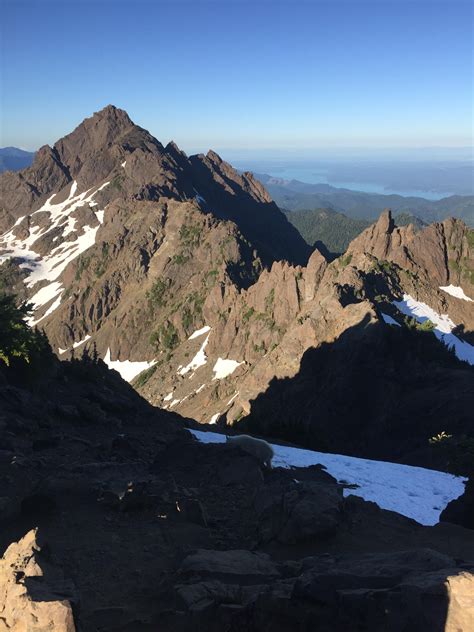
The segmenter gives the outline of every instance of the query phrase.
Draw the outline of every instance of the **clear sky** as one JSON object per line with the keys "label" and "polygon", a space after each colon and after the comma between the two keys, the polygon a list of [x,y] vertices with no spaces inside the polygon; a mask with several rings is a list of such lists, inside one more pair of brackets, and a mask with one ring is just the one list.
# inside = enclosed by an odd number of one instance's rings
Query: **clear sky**
{"label": "clear sky", "polygon": [[85,118],[110,103],[127,110],[132,119],[164,142],[174,139],[185,151],[229,148],[244,152],[258,149],[305,151],[318,147],[392,147],[469,146],[473,144],[473,49],[471,0],[336,0],[291,1],[265,0],[175,0],[171,2],[156,0],[3,0],[1,5],[2,43],[1,146],[14,145],[29,149],[53,143]]}

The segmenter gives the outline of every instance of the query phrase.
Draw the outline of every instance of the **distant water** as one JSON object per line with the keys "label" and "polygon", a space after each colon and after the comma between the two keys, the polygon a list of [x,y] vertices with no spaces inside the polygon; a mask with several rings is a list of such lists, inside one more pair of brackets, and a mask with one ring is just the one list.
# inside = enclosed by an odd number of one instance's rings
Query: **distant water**
{"label": "distant water", "polygon": [[[297,180],[301,182],[312,184],[326,184],[339,188],[344,188],[357,191],[387,195],[393,194],[409,197],[420,197],[432,200],[436,200],[453,195],[467,195],[472,194],[472,185],[466,184],[472,174],[472,170],[458,177],[458,186],[446,187],[439,186],[447,173],[452,179],[452,169],[444,170],[445,165],[439,166],[437,171],[433,171],[430,165],[423,164],[403,165],[376,165],[372,167],[364,166],[361,171],[360,164],[354,163],[354,170],[346,165],[341,170],[336,163],[328,167],[296,161],[292,164],[288,162],[270,161],[250,161],[234,160],[233,164],[239,168],[269,175],[287,180]],[[407,181],[407,186],[390,185],[390,182]],[[350,179],[346,177],[351,172],[359,178]],[[417,182],[422,186],[413,186]],[[370,179],[373,173],[374,180]]]}
{"label": "distant water", "polygon": [[289,168],[277,169],[272,173],[266,172],[273,176],[289,180],[293,179],[312,184],[327,184],[339,188],[343,188],[358,191],[388,195],[394,194],[409,197],[420,197],[431,200],[436,200],[453,195],[453,191],[437,192],[418,189],[392,189],[376,183],[363,181],[359,182],[332,180],[323,172],[316,172],[311,169]]}

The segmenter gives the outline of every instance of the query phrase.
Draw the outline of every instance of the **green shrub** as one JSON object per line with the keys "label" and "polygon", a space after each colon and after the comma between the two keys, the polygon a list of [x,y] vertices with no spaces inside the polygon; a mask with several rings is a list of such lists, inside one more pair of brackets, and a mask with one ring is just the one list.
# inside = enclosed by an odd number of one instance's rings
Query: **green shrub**
{"label": "green shrub", "polygon": [[18,308],[15,303],[15,296],[0,293],[0,360],[8,366],[15,357],[29,363],[33,356],[49,348],[49,344],[44,333],[31,329],[26,322],[26,318],[31,312],[31,304],[22,303]]}
{"label": "green shrub", "polygon": [[158,278],[153,284],[150,290],[146,292],[146,296],[150,305],[153,307],[162,307],[165,303],[165,295],[171,284],[169,279],[164,279]]}
{"label": "green shrub", "polygon": [[157,350],[161,348],[170,351],[174,349],[179,343],[179,338],[177,330],[172,323],[168,322],[163,324],[155,331],[150,336],[149,341]]}
{"label": "green shrub", "polygon": [[182,265],[189,261],[190,257],[190,256],[180,253],[178,254],[173,256],[172,259],[173,262],[178,265]]}
{"label": "green shrub", "polygon": [[185,224],[181,226],[179,233],[180,239],[182,244],[188,247],[197,245],[199,243],[200,237],[202,231],[202,227],[198,224],[193,224],[187,225]]}
{"label": "green shrub", "polygon": [[154,365],[144,371],[138,375],[134,381],[134,385],[137,389],[145,385],[156,371],[158,367],[158,364],[154,364]]}
{"label": "green shrub", "polygon": [[254,313],[255,312],[254,308],[250,307],[251,308],[246,308],[246,312],[245,310],[242,317],[242,319],[244,323],[248,322]]}
{"label": "green shrub", "polygon": [[105,273],[107,266],[108,259],[109,253],[109,243],[102,243],[101,257],[96,264],[94,271],[97,277],[101,277]]}
{"label": "green shrub", "polygon": [[90,256],[83,255],[79,255],[77,259],[77,265],[75,275],[75,280],[78,281],[80,280],[82,275],[84,271],[88,269],[91,260]]}
{"label": "green shrub", "polygon": [[344,268],[351,263],[352,259],[352,254],[349,254],[345,255],[340,258],[341,266]]}
{"label": "green shrub", "polygon": [[273,308],[274,301],[275,295],[275,290],[273,287],[268,294],[265,299],[265,310],[269,312],[271,312]]}
{"label": "green shrub", "polygon": [[435,328],[435,325],[431,320],[427,319],[421,323],[417,323],[416,328],[420,331],[428,332],[432,332]]}

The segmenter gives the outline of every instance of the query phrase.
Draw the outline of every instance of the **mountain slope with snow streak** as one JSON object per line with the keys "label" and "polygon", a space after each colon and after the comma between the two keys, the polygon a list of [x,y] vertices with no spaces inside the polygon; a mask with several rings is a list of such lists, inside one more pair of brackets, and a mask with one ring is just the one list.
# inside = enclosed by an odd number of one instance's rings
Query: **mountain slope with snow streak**
{"label": "mountain slope with snow streak", "polygon": [[393,303],[399,311],[406,315],[413,317],[420,323],[430,320],[434,325],[433,332],[440,341],[444,343],[447,347],[454,350],[454,352],[459,359],[474,365],[474,347],[467,342],[462,340],[452,333],[456,325],[447,314],[439,314],[425,303],[418,301],[408,294],[404,294],[402,300]]}
{"label": "mountain slope with snow streak", "polygon": [[[439,522],[440,515],[449,502],[463,495],[465,478],[446,473],[428,469],[400,464],[318,452],[297,448],[272,444],[274,450],[273,467],[298,468],[319,464],[323,465],[329,473],[341,483],[357,485],[355,489],[344,489],[344,496],[357,495],[368,501],[375,502],[379,507],[402,514],[424,525],[433,525]],[[189,430],[200,442],[213,443],[225,443],[226,435],[209,432],[197,431]]]}
{"label": "mountain slope with snow streak", "polygon": [[[109,182],[77,194],[77,182],[73,181],[66,199],[61,202],[54,201],[58,194],[54,194],[36,211],[31,214],[20,217],[9,231],[0,236],[0,264],[11,258],[21,261],[19,267],[29,272],[24,281],[29,289],[35,288],[36,284],[46,282],[30,299],[34,310],[40,316],[34,315],[29,319],[30,325],[36,325],[61,305],[64,288],[62,282],[58,280],[68,264],[94,245],[98,229],[103,222],[104,211],[94,208],[99,205],[93,200],[96,194],[108,186]],[[48,241],[50,245],[45,253],[45,245]],[[81,222],[78,215],[82,215]]]}

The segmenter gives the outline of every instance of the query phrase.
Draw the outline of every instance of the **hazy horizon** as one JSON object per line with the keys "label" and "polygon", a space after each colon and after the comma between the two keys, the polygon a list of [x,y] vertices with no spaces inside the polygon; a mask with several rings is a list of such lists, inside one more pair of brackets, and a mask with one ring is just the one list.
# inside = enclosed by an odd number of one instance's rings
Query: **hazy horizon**
{"label": "hazy horizon", "polygon": [[171,138],[186,151],[211,148],[221,152],[265,152],[306,154],[324,148],[328,153],[361,146],[366,151],[403,148],[454,149],[474,146],[472,123],[472,3],[462,0],[361,0],[354,4],[345,0],[304,2],[231,0],[223,4],[211,0],[179,1],[76,0],[68,3],[55,0],[5,0],[2,12],[2,85],[1,146],[13,145],[31,150],[53,142],[70,131],[84,118],[112,103],[128,111],[132,119],[164,142]]}

